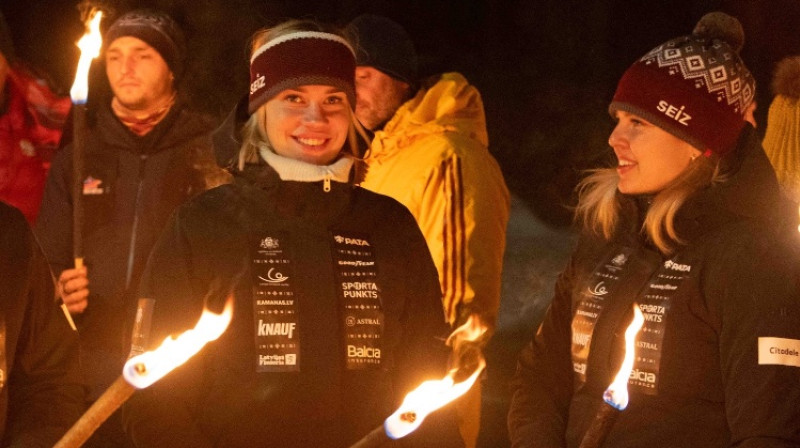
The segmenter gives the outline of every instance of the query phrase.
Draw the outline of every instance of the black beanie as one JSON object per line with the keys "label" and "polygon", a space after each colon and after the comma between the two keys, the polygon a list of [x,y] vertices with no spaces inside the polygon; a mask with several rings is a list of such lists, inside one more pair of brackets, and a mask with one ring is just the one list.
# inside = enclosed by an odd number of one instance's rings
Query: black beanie
{"label": "black beanie", "polygon": [[164,13],[148,9],[140,9],[123,14],[107,30],[104,40],[106,47],[119,37],[130,36],[140,39],[155,49],[162,57],[176,78],[180,76],[183,68],[185,49],[185,43],[183,33],[173,19]]}
{"label": "black beanie", "polygon": [[418,61],[417,56],[413,43],[405,29],[397,23],[385,17],[374,15],[364,14],[351,21],[347,26],[346,30],[348,35],[357,47],[356,56],[356,66],[367,66],[372,67],[398,80],[414,85],[417,81]]}

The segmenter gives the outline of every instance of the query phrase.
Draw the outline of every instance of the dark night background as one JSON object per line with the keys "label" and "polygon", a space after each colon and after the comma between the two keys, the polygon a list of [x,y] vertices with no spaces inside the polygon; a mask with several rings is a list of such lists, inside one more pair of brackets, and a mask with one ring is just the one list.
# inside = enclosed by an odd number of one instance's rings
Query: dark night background
{"label": "dark night background", "polygon": [[[762,133],[770,100],[769,79],[776,62],[788,55],[800,53],[800,0],[663,1],[495,0],[369,0],[192,0],[102,1],[120,13],[132,7],[150,6],[166,10],[182,24],[188,38],[189,58],[183,89],[198,108],[218,117],[222,117],[247,90],[247,40],[254,30],[291,18],[313,18],[342,25],[360,13],[370,12],[389,16],[406,27],[415,41],[421,60],[421,75],[457,70],[465,75],[483,93],[492,152],[499,161],[513,194],[532,214],[532,218],[547,225],[547,232],[568,232],[573,189],[582,171],[606,162],[611,156],[606,140],[613,124],[605,110],[623,70],[648,50],[670,38],[689,33],[702,14],[719,9],[740,18],[747,38],[741,55],[758,82],[756,118]],[[74,43],[84,31],[75,0],[0,0],[15,41],[18,56],[48,74],[63,93],[69,90],[79,53]],[[489,378],[484,401],[487,411],[480,445],[490,447],[506,446],[504,414],[508,399],[507,384],[517,351],[536,324],[536,317],[499,331],[488,350]],[[533,259],[549,255],[513,246],[510,239],[508,247]],[[509,291],[504,274],[504,292]]]}

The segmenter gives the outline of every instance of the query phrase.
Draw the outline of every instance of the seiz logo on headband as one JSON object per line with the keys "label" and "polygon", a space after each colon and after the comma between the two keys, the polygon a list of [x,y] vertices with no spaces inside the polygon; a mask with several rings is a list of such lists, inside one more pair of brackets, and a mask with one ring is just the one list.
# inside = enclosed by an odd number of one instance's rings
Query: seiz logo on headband
{"label": "seiz logo on headband", "polygon": [[265,86],[265,77],[263,74],[254,81],[250,84],[250,94],[252,94]]}
{"label": "seiz logo on headband", "polygon": [[685,106],[681,106],[679,109],[665,101],[661,100],[658,104],[657,109],[660,112],[664,113],[667,117],[671,118],[684,126],[688,126],[690,121],[692,117],[684,111]]}

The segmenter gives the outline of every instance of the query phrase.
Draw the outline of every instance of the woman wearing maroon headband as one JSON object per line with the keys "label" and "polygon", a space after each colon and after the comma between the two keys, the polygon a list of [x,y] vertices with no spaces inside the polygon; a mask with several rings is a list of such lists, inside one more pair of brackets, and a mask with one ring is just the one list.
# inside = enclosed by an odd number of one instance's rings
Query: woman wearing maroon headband
{"label": "woman wearing maroon headband", "polygon": [[[424,380],[443,376],[448,352],[442,341],[448,331],[442,314],[436,270],[412,215],[397,202],[356,187],[356,127],[352,108],[355,103],[353,50],[347,40],[315,23],[292,21],[255,35],[250,67],[249,118],[238,135],[240,150],[233,183],[212,190],[181,207],[152,254],[141,288],[143,297],[155,298],[151,344],[194,325],[205,303],[215,308],[228,290],[234,293],[233,321],[221,338],[160,382],[132,397],[125,411],[126,427],[138,447],[347,447],[372,430],[393,412],[403,395]],[[445,410],[407,439],[412,446],[461,446],[452,414]]]}
{"label": "woman wearing maroon headband", "polygon": [[578,447],[603,404],[604,392],[620,368],[624,352],[624,333],[632,318],[635,303],[646,318],[636,340],[633,367],[628,379],[629,402],[608,432],[605,447],[787,447],[800,445],[800,324],[800,304],[796,274],[799,263],[792,212],[781,198],[776,178],[745,115],[754,95],[755,82],[737,54],[744,38],[739,21],[722,13],[711,13],[700,20],[692,35],[667,41],[633,64],[621,78],[609,110],[618,123],[609,138],[618,166],[594,171],[582,184],[577,217],[585,229],[570,262],[557,283],[554,299],[534,340],[520,356],[508,421],[513,447]]}

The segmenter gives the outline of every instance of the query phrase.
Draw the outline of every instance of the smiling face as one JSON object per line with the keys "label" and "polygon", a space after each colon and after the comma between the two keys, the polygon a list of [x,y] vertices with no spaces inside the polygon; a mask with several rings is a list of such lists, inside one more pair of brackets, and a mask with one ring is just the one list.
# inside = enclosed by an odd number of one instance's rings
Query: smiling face
{"label": "smiling face", "polygon": [[678,177],[701,152],[693,146],[634,114],[623,111],[616,111],[618,121],[609,138],[609,144],[613,149],[618,161],[617,172],[619,176],[618,190],[625,194],[640,194],[657,193]]}
{"label": "smiling face", "polygon": [[351,112],[344,92],[334,87],[325,85],[304,85],[296,88],[281,91],[264,105],[266,118],[264,125],[264,131],[275,152],[280,155],[318,165],[328,165],[337,158],[346,140],[351,119]]}
{"label": "smiling face", "polygon": [[124,36],[116,39],[110,44],[105,54],[106,62],[106,70],[109,82],[116,98],[124,106],[130,109],[147,113],[159,108],[172,96],[173,90],[172,82],[173,76],[165,61],[157,51],[145,42],[137,38],[129,36]]}

